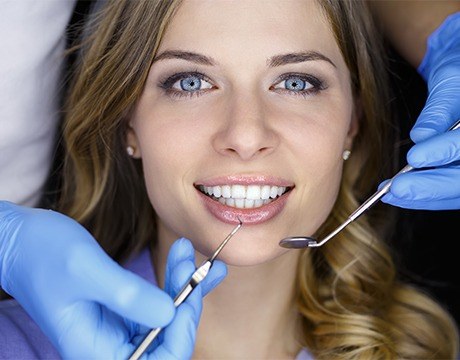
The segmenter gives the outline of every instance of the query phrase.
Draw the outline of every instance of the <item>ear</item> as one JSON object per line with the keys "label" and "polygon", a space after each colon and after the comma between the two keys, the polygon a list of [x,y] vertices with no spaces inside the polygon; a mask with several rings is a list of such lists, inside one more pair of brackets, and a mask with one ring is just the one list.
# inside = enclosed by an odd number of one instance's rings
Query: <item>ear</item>
{"label": "ear", "polygon": [[363,112],[362,109],[362,105],[360,100],[359,98],[354,100],[354,105],[350,123],[345,142],[345,148],[351,150],[353,146],[353,141],[356,135],[358,134],[359,130],[360,120],[362,117]]}
{"label": "ear", "polygon": [[141,152],[137,135],[134,128],[133,127],[131,122],[129,122],[126,133],[126,148],[130,147],[133,151],[130,155],[131,159],[132,158],[138,159],[141,158]]}

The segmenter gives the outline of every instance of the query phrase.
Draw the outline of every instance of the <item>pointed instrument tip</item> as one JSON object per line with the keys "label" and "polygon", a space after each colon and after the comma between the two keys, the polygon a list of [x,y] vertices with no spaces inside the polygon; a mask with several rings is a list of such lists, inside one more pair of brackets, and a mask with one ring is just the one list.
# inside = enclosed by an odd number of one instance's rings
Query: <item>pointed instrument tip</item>
{"label": "pointed instrument tip", "polygon": [[230,234],[230,236],[232,236],[242,227],[243,223],[240,217],[238,215],[237,218],[239,222],[239,224],[234,228]]}
{"label": "pointed instrument tip", "polygon": [[233,235],[240,229],[243,224],[243,223],[239,217],[238,216],[239,223],[227,236],[214,253],[209,260],[212,263],[216,258],[221,251],[228,242]]}

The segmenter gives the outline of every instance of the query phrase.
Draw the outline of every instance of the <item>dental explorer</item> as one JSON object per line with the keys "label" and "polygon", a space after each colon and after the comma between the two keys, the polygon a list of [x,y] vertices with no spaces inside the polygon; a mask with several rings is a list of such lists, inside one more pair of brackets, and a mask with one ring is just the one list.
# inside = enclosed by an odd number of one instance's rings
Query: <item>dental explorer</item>
{"label": "dental explorer", "polygon": [[[174,305],[176,308],[186,300],[193,290],[208,274],[216,258],[233,235],[240,229],[243,224],[240,218],[238,218],[239,223],[226,237],[215,251],[212,256],[207,259],[195,270],[190,279],[176,296],[174,300]],[[140,358],[152,342],[158,335],[163,328],[159,327],[151,330],[130,357],[129,360],[136,360]]]}
{"label": "dental explorer", "polygon": [[[310,247],[320,247],[335,236],[352,222],[361,216],[364,212],[370,208],[386,194],[389,192],[393,181],[397,176],[403,173],[406,173],[414,169],[411,165],[407,165],[395,175],[379,190],[372,195],[360,206],[339,226],[320,241],[318,242],[315,238],[303,236],[289,237],[282,239],[279,243],[280,247],[291,248],[297,248],[295,249]],[[460,128],[460,120],[459,118],[447,131],[455,130]]]}

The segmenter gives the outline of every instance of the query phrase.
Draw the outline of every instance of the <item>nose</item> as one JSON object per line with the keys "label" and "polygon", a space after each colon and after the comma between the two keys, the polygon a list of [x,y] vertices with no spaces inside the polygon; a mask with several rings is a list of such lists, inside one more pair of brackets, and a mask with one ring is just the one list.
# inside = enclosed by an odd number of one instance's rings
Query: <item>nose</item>
{"label": "nose", "polygon": [[275,131],[271,126],[267,109],[264,105],[263,100],[253,94],[242,94],[234,97],[226,103],[221,124],[213,140],[214,149],[219,153],[226,156],[236,157],[244,161],[248,161],[258,157],[266,156],[273,152],[279,143],[279,139]]}

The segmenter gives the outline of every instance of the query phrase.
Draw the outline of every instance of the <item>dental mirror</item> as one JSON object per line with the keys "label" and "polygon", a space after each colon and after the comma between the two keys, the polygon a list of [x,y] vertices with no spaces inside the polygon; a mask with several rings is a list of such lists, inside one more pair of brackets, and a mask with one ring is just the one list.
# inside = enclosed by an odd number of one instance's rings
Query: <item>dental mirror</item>
{"label": "dental mirror", "polygon": [[[311,247],[319,247],[323,245],[341,231],[352,222],[361,216],[364,212],[370,208],[386,194],[389,192],[391,185],[396,176],[413,170],[413,166],[407,165],[395,175],[379,190],[372,195],[348,217],[346,221],[344,222],[320,241],[318,241],[312,237],[301,236],[295,237],[289,237],[282,239],[279,243],[280,246],[286,248],[293,248],[297,249]],[[460,128],[460,119],[447,130],[450,131]]]}

